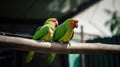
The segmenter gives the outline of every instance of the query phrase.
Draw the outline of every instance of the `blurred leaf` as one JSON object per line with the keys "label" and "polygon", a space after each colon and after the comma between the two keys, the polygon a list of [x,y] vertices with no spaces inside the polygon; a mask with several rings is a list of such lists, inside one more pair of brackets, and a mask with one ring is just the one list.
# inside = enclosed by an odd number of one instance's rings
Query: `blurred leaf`
{"label": "blurred leaf", "polygon": [[117,12],[115,12],[117,11],[113,12],[112,19],[115,19],[116,21],[117,17]]}
{"label": "blurred leaf", "polygon": [[120,35],[120,27],[119,25],[117,32],[116,31],[115,35]]}
{"label": "blurred leaf", "polygon": [[111,24],[110,29],[111,32],[113,32],[116,26],[116,24]]}
{"label": "blurred leaf", "polygon": [[120,24],[120,16],[118,16],[117,18],[117,22],[118,20]]}
{"label": "blurred leaf", "polygon": [[108,14],[112,14],[113,12],[112,11],[108,9],[104,9],[104,11]]}
{"label": "blurred leaf", "polygon": [[110,20],[105,23],[106,26],[110,24],[112,22]]}
{"label": "blurred leaf", "polygon": [[[116,15],[118,14],[117,11],[114,11],[112,15],[111,19],[106,22],[105,25],[109,25],[110,26],[110,30],[113,35],[120,35],[120,15]],[[109,10],[107,10],[105,11],[109,13]]]}
{"label": "blurred leaf", "polygon": [[116,20],[112,21],[112,22],[110,26],[110,29],[112,33],[116,28],[120,26],[120,22]]}
{"label": "blurred leaf", "polygon": [[105,25],[110,25],[114,23],[115,23],[116,18],[117,20],[116,13],[115,11],[112,15],[112,18],[105,23]]}

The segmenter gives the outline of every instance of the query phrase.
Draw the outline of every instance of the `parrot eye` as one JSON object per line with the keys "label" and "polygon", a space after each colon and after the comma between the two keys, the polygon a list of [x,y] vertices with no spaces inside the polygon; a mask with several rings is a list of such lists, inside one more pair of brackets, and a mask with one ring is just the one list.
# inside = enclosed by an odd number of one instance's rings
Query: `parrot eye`
{"label": "parrot eye", "polygon": [[58,20],[55,18],[50,21],[55,22]]}
{"label": "parrot eye", "polygon": [[52,19],[51,21],[55,23],[57,20],[56,18]]}
{"label": "parrot eye", "polygon": [[52,22],[56,22],[56,20],[52,20]]}

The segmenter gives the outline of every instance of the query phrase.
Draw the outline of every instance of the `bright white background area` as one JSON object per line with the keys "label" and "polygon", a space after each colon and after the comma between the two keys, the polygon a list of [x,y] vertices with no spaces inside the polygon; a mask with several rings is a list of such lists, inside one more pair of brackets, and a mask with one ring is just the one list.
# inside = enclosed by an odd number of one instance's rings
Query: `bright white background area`
{"label": "bright white background area", "polygon": [[[110,9],[108,10],[114,11],[113,7],[115,7],[116,10],[120,11],[120,0],[119,0],[104,0],[100,1],[92,6],[88,8],[82,12],[81,12],[75,16],[73,17],[76,18],[79,20],[79,26],[76,30],[75,28],[75,32],[80,32],[80,25],[83,25],[84,29],[85,34],[86,33],[98,35],[102,37],[111,36],[111,33],[108,26],[105,25],[105,22],[111,18],[111,15],[107,14],[105,11],[105,9]],[[114,2],[115,6],[113,6],[113,1],[115,2],[115,4]]]}

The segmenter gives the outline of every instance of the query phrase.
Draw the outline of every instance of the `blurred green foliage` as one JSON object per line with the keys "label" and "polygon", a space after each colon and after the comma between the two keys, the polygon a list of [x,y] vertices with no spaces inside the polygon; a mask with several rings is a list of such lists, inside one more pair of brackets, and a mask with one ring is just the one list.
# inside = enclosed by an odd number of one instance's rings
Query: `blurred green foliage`
{"label": "blurred green foliage", "polygon": [[120,13],[117,11],[113,11],[113,12],[110,10],[106,9],[105,12],[109,14],[110,15],[111,15],[110,21],[109,19],[105,24],[107,26],[109,26],[110,30],[113,36],[114,35],[120,35]]}

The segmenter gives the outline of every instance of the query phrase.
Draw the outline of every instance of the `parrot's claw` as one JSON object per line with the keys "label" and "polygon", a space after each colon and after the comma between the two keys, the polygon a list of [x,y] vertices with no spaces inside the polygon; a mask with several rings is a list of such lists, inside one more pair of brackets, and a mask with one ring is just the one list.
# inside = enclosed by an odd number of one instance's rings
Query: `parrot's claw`
{"label": "parrot's claw", "polygon": [[65,42],[66,45],[67,43],[70,47],[72,45],[68,42]]}
{"label": "parrot's claw", "polygon": [[45,40],[40,40],[41,42],[45,42]]}
{"label": "parrot's claw", "polygon": [[70,46],[72,45],[68,42],[59,42],[63,45],[65,45],[65,44]]}
{"label": "parrot's claw", "polygon": [[68,41],[69,46],[71,46],[71,45]]}

